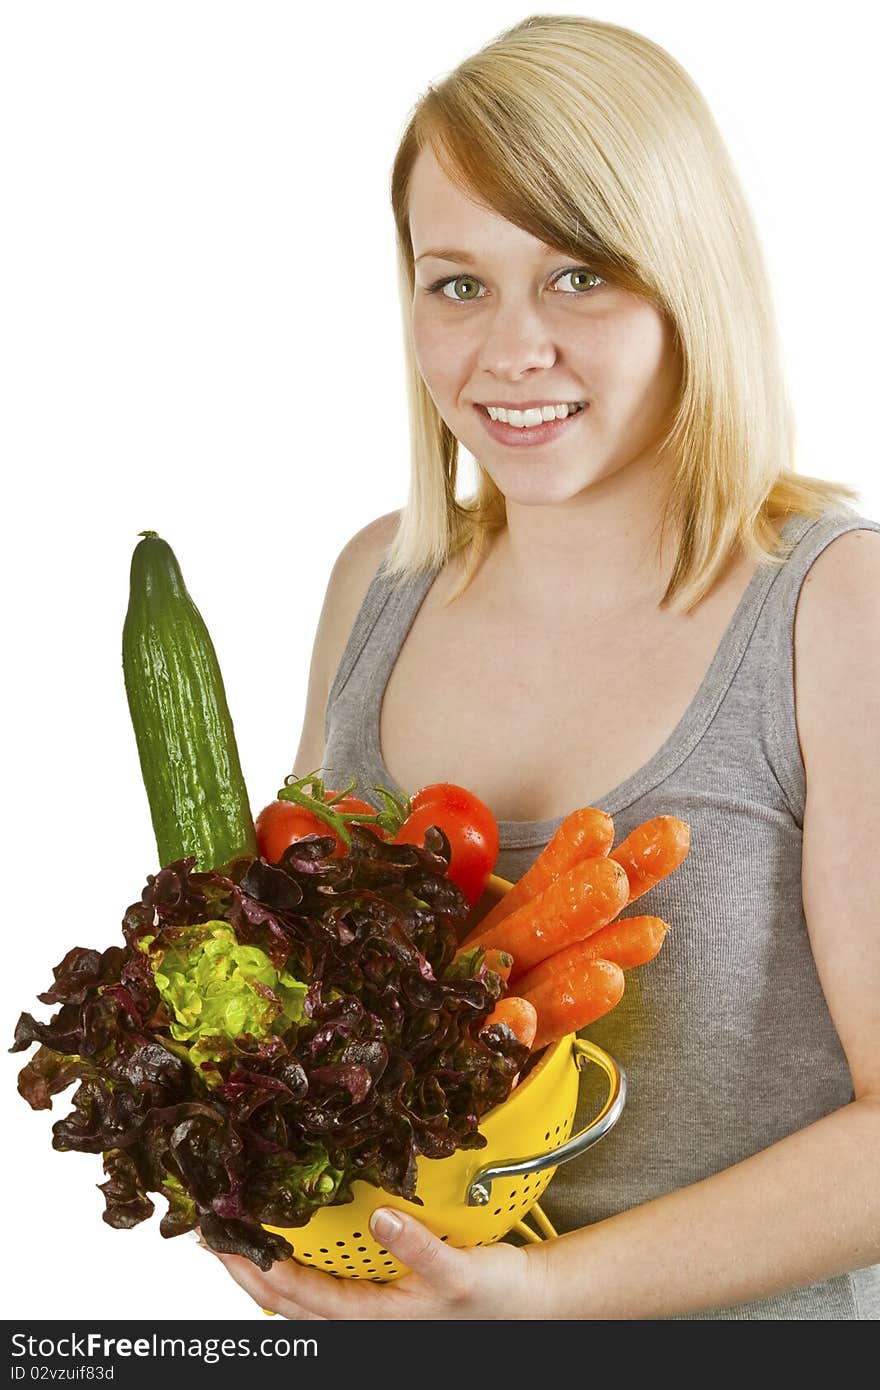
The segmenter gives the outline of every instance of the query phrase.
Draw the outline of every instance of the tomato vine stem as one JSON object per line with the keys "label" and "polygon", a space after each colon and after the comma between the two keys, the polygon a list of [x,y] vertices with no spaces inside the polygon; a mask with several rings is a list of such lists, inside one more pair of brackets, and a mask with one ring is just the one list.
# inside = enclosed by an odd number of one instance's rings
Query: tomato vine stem
{"label": "tomato vine stem", "polygon": [[410,803],[408,797],[396,795],[383,786],[373,787],[382,800],[382,810],[372,814],[333,809],[338,803],[356,792],[357,784],[354,779],[344,790],[328,796],[323,780],[317,771],[298,779],[291,774],[285,780],[285,785],[276,792],[278,799],[295,803],[325,822],[340,838],[347,848],[351,848],[351,837],[347,827],[351,824],[374,825],[386,831],[393,837],[410,814]]}

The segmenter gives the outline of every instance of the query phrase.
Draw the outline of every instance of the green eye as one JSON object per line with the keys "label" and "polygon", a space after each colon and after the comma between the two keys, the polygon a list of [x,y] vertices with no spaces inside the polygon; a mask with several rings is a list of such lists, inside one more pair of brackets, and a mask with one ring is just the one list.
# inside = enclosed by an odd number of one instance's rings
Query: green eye
{"label": "green eye", "polygon": [[[442,278],[426,288],[427,292],[433,294],[441,292],[444,298],[457,303],[465,303],[475,301],[484,296],[474,293],[461,295],[456,292],[449,294],[444,293],[447,286],[455,287],[460,285],[479,287],[482,283],[475,277],[467,275]],[[565,277],[579,277],[582,282],[586,278],[586,283],[575,289],[574,294],[582,297],[604,283],[598,275],[587,267],[572,267],[559,272],[553,282],[554,286]]]}
{"label": "green eye", "polygon": [[579,277],[586,277],[593,283],[587,284],[584,288],[587,290],[591,289],[602,283],[600,277],[590,270],[584,267],[566,270],[562,272],[558,278],[560,279],[566,276]]}
{"label": "green eye", "polygon": [[[455,286],[463,284],[468,284],[475,285],[479,283],[473,277],[467,276],[460,276],[442,282],[442,286],[449,285]],[[450,296],[443,296],[449,298],[458,298],[457,294]],[[464,296],[465,301],[468,299],[477,296]]]}

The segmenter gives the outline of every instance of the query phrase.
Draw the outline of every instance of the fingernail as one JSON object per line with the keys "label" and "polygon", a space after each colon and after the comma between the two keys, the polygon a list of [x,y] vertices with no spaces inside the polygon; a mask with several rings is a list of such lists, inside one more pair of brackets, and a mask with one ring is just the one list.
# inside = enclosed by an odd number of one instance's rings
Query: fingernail
{"label": "fingernail", "polygon": [[398,1236],[403,1228],[403,1223],[400,1217],[392,1210],[384,1208],[379,1208],[373,1214],[370,1220],[370,1226],[372,1233],[377,1240],[384,1244]]}

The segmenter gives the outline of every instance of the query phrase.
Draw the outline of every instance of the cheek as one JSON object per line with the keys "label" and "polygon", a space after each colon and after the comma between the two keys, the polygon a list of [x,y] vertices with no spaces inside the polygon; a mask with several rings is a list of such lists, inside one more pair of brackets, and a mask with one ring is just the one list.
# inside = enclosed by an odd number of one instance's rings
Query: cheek
{"label": "cheek", "polygon": [[431,390],[442,390],[459,386],[467,378],[469,357],[460,329],[456,330],[454,326],[445,329],[427,314],[422,315],[414,311],[412,319],[412,330],[414,353],[420,373]]}
{"label": "cheek", "polygon": [[674,353],[672,327],[651,307],[644,307],[602,324],[593,325],[589,341],[589,361],[585,370],[592,368],[592,376],[584,376],[587,381],[594,380],[599,391],[612,400],[616,397],[624,402],[660,395],[665,398],[678,382],[678,367]]}
{"label": "cheek", "polygon": [[620,395],[627,395],[646,370],[646,357],[653,357],[652,328],[644,324],[637,315],[616,306],[604,310],[592,304],[582,315],[572,314],[570,319],[558,328],[556,343],[559,360],[575,380],[583,384],[585,394],[595,397],[597,401],[613,401]]}

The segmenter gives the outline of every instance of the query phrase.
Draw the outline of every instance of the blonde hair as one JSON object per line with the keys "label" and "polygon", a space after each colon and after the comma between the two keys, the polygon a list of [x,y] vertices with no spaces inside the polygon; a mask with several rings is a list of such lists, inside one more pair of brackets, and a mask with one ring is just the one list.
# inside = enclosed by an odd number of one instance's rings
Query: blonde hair
{"label": "blonde hair", "polygon": [[448,178],[506,219],[649,302],[670,318],[682,361],[682,384],[675,417],[659,449],[671,466],[671,484],[657,539],[670,524],[679,540],[675,564],[663,600],[689,611],[709,589],[738,542],[756,562],[781,563],[787,553],[771,522],[791,512],[817,516],[859,496],[845,485],[794,473],[795,426],[784,378],[767,274],[752,218],[725,145],[704,99],[689,76],[666,51],[635,31],[580,16],[532,15],[502,33],[420,96],[396,152],[391,179],[391,200],[396,226],[412,454],[409,498],[384,564],[390,574],[409,574],[442,564],[464,548],[463,575],[452,599],[469,585],[492,534],[506,524],[505,498],[477,460],[477,491],[465,500],[456,498],[459,442],[441,417],[419,372],[412,339],[411,306],[416,281],[407,202],[413,165],[422,148],[430,146]]}

